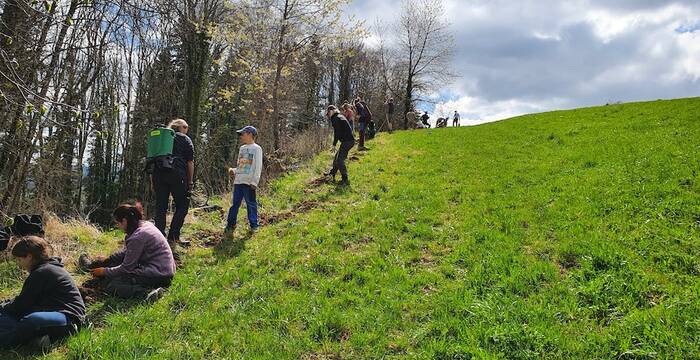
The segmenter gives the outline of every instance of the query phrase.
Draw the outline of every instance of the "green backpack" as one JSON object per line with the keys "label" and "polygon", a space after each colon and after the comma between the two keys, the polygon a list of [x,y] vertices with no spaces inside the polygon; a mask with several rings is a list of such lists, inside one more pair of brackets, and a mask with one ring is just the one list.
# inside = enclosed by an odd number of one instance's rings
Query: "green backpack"
{"label": "green backpack", "polygon": [[164,156],[172,155],[174,143],[175,133],[173,129],[167,128],[158,128],[149,132],[147,146],[147,157],[149,160]]}
{"label": "green backpack", "polygon": [[174,159],[173,152],[175,133],[173,129],[167,128],[157,128],[152,130],[148,133],[147,150],[146,172],[153,174],[155,170],[164,171],[169,171],[173,169]]}

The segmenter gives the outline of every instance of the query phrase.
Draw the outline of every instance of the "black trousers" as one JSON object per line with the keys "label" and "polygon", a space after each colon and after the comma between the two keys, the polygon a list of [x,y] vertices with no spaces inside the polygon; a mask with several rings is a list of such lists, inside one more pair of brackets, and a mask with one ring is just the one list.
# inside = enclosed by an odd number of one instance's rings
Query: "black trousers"
{"label": "black trousers", "polygon": [[176,172],[171,172],[167,173],[156,173],[153,178],[156,201],[156,205],[155,226],[166,236],[165,228],[166,226],[166,218],[171,194],[174,201],[174,213],[167,236],[169,242],[179,239],[181,230],[186,216],[188,212],[190,199],[187,195],[187,187],[186,180]]}
{"label": "black trousers", "polygon": [[348,176],[347,168],[345,163],[347,158],[350,151],[354,145],[354,141],[346,141],[341,143],[339,150],[336,152],[335,157],[333,163],[333,167],[330,174],[334,177],[338,170],[340,171],[342,178],[346,180]]}

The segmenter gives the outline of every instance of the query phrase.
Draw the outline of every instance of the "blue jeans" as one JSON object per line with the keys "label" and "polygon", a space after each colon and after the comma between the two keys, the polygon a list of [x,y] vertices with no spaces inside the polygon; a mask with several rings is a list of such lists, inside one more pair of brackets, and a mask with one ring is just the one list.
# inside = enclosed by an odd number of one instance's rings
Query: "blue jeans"
{"label": "blue jeans", "polygon": [[252,186],[245,184],[236,184],[234,187],[232,205],[228,213],[227,224],[226,228],[231,229],[236,226],[238,213],[240,207],[243,199],[245,199],[247,207],[247,216],[252,230],[253,229],[257,229],[259,225],[258,218],[256,194],[256,190]]}
{"label": "blue jeans", "polygon": [[69,323],[67,317],[63,314],[59,312],[34,312],[18,320],[13,316],[6,314],[0,312],[0,348],[9,348],[26,343],[37,337],[49,334],[53,330],[58,330],[58,333],[63,333],[68,334]]}

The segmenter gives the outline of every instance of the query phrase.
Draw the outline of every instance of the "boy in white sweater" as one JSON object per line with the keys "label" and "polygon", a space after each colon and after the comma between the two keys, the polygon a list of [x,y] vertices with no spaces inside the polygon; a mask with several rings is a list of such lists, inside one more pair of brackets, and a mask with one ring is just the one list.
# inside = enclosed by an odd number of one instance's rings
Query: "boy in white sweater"
{"label": "boy in white sweater", "polygon": [[247,216],[253,233],[259,228],[257,207],[256,192],[261,175],[263,162],[263,150],[255,141],[257,134],[257,129],[252,126],[246,126],[237,131],[243,144],[240,148],[238,158],[237,168],[229,168],[229,174],[234,177],[233,203],[228,213],[227,224],[225,230],[225,235],[230,236],[236,228],[238,211],[241,205],[243,199],[245,199],[247,207]]}

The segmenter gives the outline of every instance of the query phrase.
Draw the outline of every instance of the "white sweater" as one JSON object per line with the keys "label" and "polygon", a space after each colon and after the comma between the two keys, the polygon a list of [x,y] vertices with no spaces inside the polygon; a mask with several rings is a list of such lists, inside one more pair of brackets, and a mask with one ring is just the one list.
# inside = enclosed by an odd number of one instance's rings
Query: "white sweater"
{"label": "white sweater", "polygon": [[261,176],[263,161],[263,150],[258,144],[254,143],[252,144],[246,144],[241,146],[239,151],[237,167],[234,169],[235,173],[235,177],[234,184],[245,184],[257,187]]}

